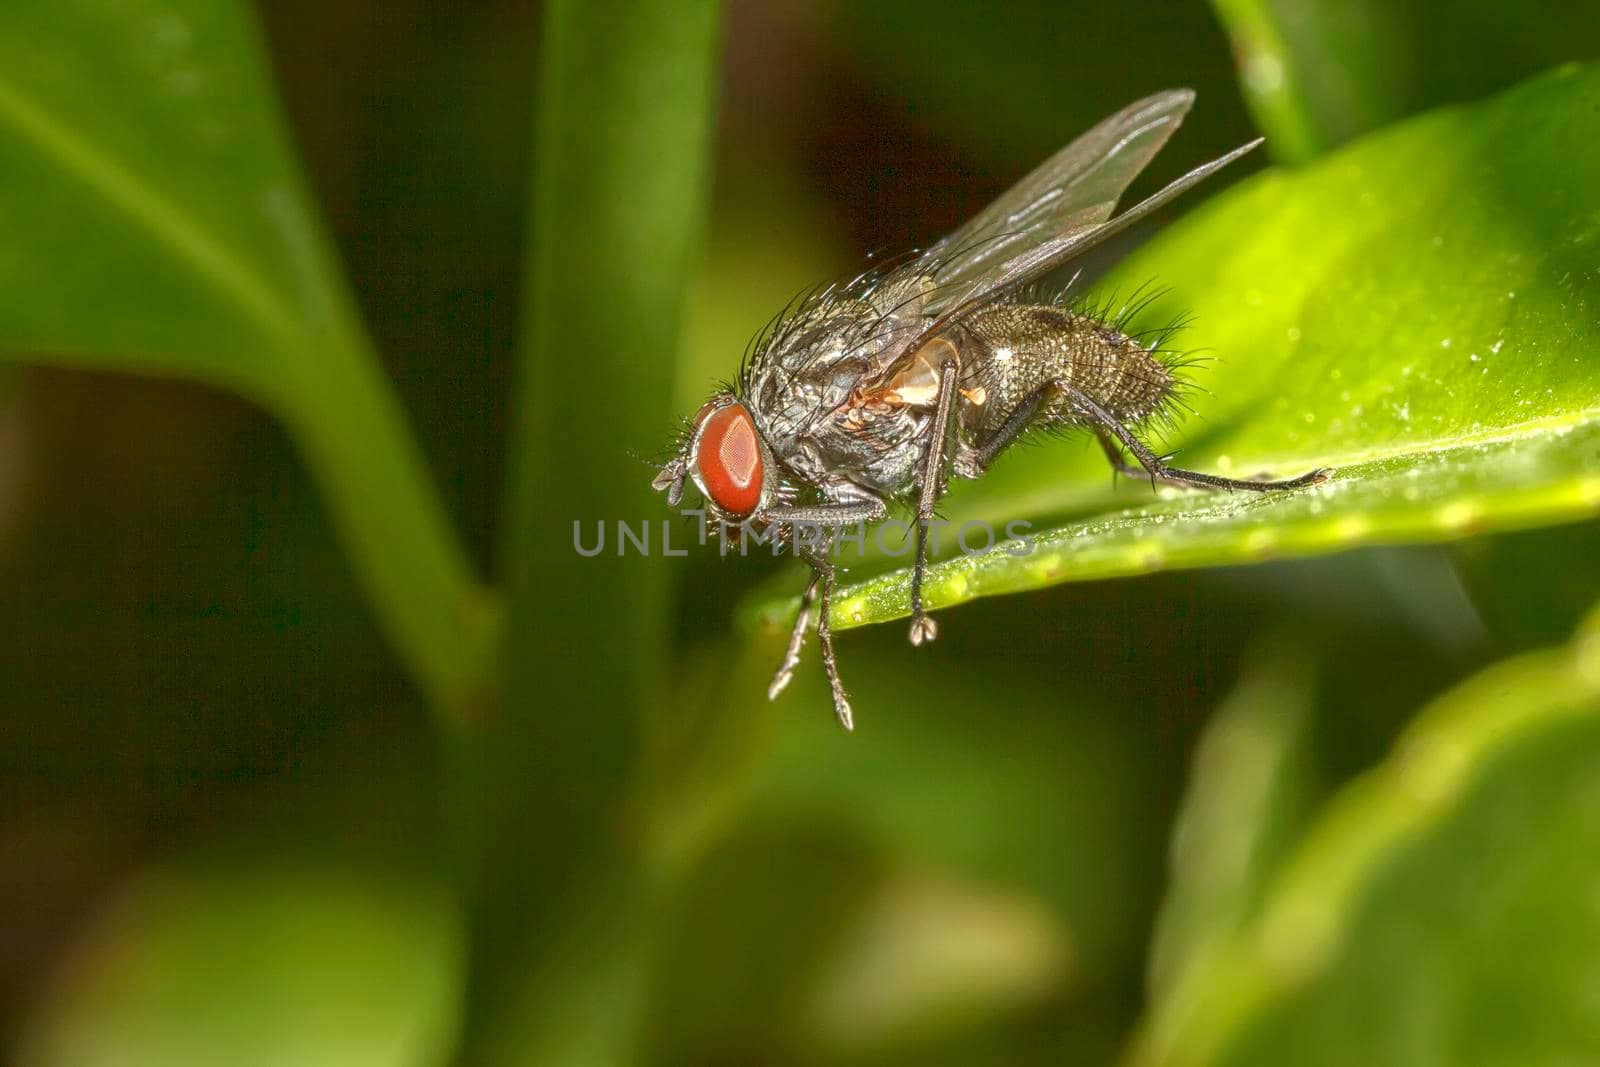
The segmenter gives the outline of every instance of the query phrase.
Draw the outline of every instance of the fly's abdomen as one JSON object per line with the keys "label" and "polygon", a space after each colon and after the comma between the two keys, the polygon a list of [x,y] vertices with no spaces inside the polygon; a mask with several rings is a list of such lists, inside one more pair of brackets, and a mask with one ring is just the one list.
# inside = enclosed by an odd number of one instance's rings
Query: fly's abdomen
{"label": "fly's abdomen", "polygon": [[[1136,423],[1158,411],[1173,392],[1172,371],[1134,339],[1092,317],[1049,305],[1001,305],[974,315],[964,323],[971,354],[965,357],[963,423],[980,438],[1003,424],[1012,413],[1042,387],[1054,383],[1069,383],[1122,421]],[[1045,410],[1046,417],[1071,417],[1066,398],[1052,398]]]}

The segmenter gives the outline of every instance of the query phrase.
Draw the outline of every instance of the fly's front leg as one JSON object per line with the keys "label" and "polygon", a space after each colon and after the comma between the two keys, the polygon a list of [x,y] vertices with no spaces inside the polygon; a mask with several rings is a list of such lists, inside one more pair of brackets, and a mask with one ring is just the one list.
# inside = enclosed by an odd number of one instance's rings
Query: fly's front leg
{"label": "fly's front leg", "polygon": [[910,641],[916,647],[937,637],[937,624],[925,613],[922,595],[922,587],[928,563],[927,534],[942,486],[943,461],[948,442],[948,435],[959,368],[956,359],[946,359],[940,369],[937,397],[922,474],[921,489],[917,514],[916,557],[912,575]]}
{"label": "fly's front leg", "polygon": [[1060,382],[1044,388],[1055,388],[1068,397],[1076,410],[1095,424],[1098,432],[1109,434],[1133,455],[1154,480],[1204,488],[1226,490],[1245,490],[1259,492],[1294,489],[1325,482],[1332,473],[1328,468],[1318,468],[1294,478],[1271,481],[1234,479],[1172,467],[1156,455],[1113,415],[1080,390],[1068,383]]}
{"label": "fly's front leg", "polygon": [[782,506],[765,509],[754,516],[761,521],[775,525],[800,524],[824,527],[844,526],[876,521],[888,515],[887,503],[862,491],[859,499],[844,503],[806,506]]}
{"label": "fly's front leg", "polygon": [[810,612],[821,577],[821,571],[813,564],[812,574],[802,594],[800,605],[783,660],[771,681],[767,693],[769,701],[775,700],[792,679],[794,671],[799,665],[804,636],[809,623]]}
{"label": "fly's front leg", "polygon": [[848,731],[853,729],[853,713],[841,681],[832,642],[830,618],[831,600],[835,578],[834,568],[824,552],[807,557],[814,569],[813,584],[820,585],[818,627],[818,636],[821,655],[829,683],[834,709],[839,722]]}
{"label": "fly's front leg", "polygon": [[[829,617],[836,570],[828,556],[829,545],[805,546],[795,530],[796,547],[812,568],[812,576],[805,589],[784,659],[769,685],[768,698],[774,700],[791,679],[799,661],[811,606],[815,600],[819,610],[817,627],[822,659],[828,679],[836,716],[844,729],[853,730],[853,713],[840,678],[833,644]],[[887,504],[882,500],[861,491],[858,499],[836,504],[769,508],[759,514],[759,520],[774,525],[836,527],[876,521],[887,515]]]}

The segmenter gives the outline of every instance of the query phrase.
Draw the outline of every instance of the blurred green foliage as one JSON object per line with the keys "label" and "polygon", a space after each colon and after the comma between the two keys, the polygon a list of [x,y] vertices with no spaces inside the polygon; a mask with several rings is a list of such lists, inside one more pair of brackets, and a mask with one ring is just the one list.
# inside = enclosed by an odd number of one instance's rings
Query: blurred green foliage
{"label": "blurred green foliage", "polygon": [[1246,917],[1258,908],[1268,879],[1299,832],[1321,786],[1313,747],[1315,714],[1311,651],[1293,638],[1278,637],[1251,650],[1236,690],[1220,705],[1194,750],[1191,785],[1171,831],[1171,880],[1152,939],[1148,983],[1150,996],[1157,1004],[1171,1001],[1186,984],[1200,981]]}
{"label": "blurred green foliage", "polygon": [[1597,843],[1595,710],[1600,697],[1600,617],[1597,612],[1565,647],[1502,661],[1439,699],[1408,726],[1387,762],[1345,787],[1306,831],[1239,935],[1191,970],[1156,1007],[1134,1063],[1275,1063],[1289,1057],[1310,1062],[1411,1063],[1419,1057],[1491,1063],[1584,1061],[1599,1040],[1588,996],[1600,973],[1589,857]]}
{"label": "blurred green foliage", "polygon": [[106,7],[100,4],[9,5],[0,19],[0,112],[7,176],[0,207],[9,234],[0,282],[12,298],[0,303],[0,346],[33,362],[177,375],[237,391],[280,417],[318,479],[381,618],[439,708],[454,709],[471,697],[486,662],[485,608],[387,383],[377,366],[297,170],[264,70],[252,13],[240,5],[174,0]]}
{"label": "blurred green foliage", "polygon": [[64,979],[71,998],[44,1002],[19,1044],[14,1062],[33,1064],[204,1064],[225,1053],[230,1063],[256,1065],[438,1062],[448,1056],[456,1033],[458,991],[464,976],[459,917],[447,890],[395,865],[355,869],[348,859],[284,854],[266,861],[236,847],[205,858],[191,857],[145,872],[82,934],[83,942]]}
{"label": "blurred green foliage", "polygon": [[1299,164],[1351,139],[1425,109],[1481,97],[1574,58],[1588,58],[1600,53],[1600,16],[1591,5],[1552,0],[1508,4],[1493,0],[1468,0],[1450,5],[1448,19],[1424,5],[1375,0],[1212,0],[1233,41],[1246,98],[1268,139],[1275,159]]}
{"label": "blurred green foliage", "polygon": [[[1600,541],[1594,351],[1597,75],[1591,66],[1528,77],[1595,52],[1591,7],[1548,0],[1533,15],[1474,2],[1442,22],[1406,5],[1301,3],[943,4],[487,3],[448,11],[418,0],[246,5],[235,0],[72,0],[0,13],[0,354],[0,466],[1,901],[5,1059],[22,1063],[493,1063],[828,1064],[1585,1062],[1600,1058],[1593,1018],[1597,653]],[[1039,553],[943,564],[934,602],[966,605],[928,651],[879,626],[840,641],[861,729],[839,734],[814,663],[776,705],[762,698],[796,576],[776,562],[570,554],[572,521],[662,519],[646,463],[768,316],[800,288],[940,234],[1074,133],[1132,98],[1177,83],[1201,89],[1196,115],[1134,194],[1251,136],[1246,103],[1295,172],[1248,178],[1126,260],[1100,291],[1167,285],[1151,320],[1196,312],[1184,341],[1216,350],[1178,436],[1191,462],[1246,472],[1336,462],[1341,477],[1313,493],[1247,502],[1112,486],[1081,442],[1020,451],[951,502],[950,518],[1050,520]],[[905,583],[875,556],[839,610],[842,625],[900,615]],[[1093,277],[1142,233],[1085,260]]]}

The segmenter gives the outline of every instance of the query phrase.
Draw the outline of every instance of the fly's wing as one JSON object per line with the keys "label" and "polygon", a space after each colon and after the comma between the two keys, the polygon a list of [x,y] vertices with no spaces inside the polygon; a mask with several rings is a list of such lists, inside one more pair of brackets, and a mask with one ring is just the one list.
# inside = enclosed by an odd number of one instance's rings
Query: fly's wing
{"label": "fly's wing", "polygon": [[[886,279],[886,288],[899,280],[921,279],[927,295],[919,307],[928,324],[905,347],[902,360],[967,313],[1037,278],[1142,219],[1261,143],[1259,139],[1193,170],[1119,216],[1111,218],[1121,194],[1170,138],[1193,102],[1194,92],[1184,89],[1157,94],[1133,104],[1105,120],[1052,157],[978,215]],[[900,368],[896,365],[886,369],[885,378]]]}
{"label": "fly's wing", "polygon": [[1051,157],[969,221],[923,252],[914,265],[937,286],[926,310],[935,311],[962,303],[1008,265],[1040,247],[1089,232],[1110,219],[1124,190],[1163,147],[1191,107],[1195,93],[1184,88],[1161,93],[1136,102],[1098,124]]}

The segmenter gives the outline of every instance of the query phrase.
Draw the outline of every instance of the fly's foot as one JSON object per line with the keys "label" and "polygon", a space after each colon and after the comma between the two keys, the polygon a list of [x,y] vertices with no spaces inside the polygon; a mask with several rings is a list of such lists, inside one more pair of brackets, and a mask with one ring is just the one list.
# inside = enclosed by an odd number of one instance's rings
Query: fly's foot
{"label": "fly's foot", "polygon": [[920,646],[935,639],[938,632],[937,624],[934,619],[924,614],[919,614],[914,617],[909,629],[909,641],[914,646]]}
{"label": "fly's foot", "polygon": [[844,693],[840,690],[834,692],[833,697],[834,709],[840,725],[847,731],[853,731],[853,714],[852,709]]}
{"label": "fly's foot", "polygon": [[1270,472],[1260,472],[1248,480],[1251,483],[1277,489],[1291,489],[1326,483],[1330,480],[1334,472],[1332,468],[1318,468],[1291,479],[1274,480]]}

